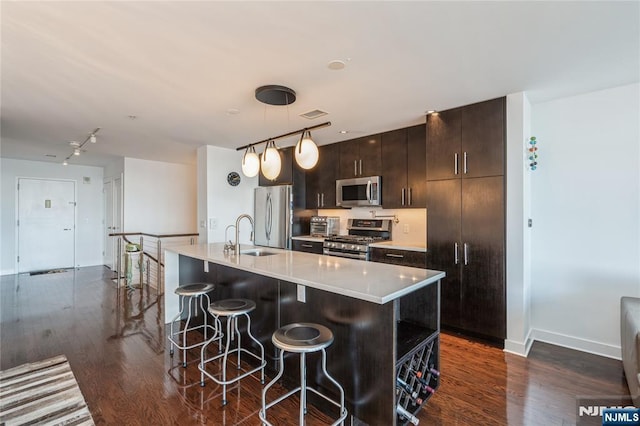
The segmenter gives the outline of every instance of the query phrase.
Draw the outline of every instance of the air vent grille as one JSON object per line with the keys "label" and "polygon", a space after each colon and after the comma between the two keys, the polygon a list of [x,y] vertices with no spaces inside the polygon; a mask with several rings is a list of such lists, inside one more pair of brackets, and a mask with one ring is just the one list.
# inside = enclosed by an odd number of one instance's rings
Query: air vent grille
{"label": "air vent grille", "polygon": [[308,119],[315,119],[317,118],[328,114],[327,112],[317,109],[315,109],[302,114],[300,114],[300,116]]}

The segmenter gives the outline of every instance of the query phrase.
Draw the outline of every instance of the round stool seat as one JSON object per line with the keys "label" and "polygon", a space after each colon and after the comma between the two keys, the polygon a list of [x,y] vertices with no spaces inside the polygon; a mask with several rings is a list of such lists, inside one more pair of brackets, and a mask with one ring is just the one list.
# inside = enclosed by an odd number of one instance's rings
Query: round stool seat
{"label": "round stool seat", "polygon": [[213,302],[209,306],[208,310],[212,315],[221,316],[231,316],[249,313],[255,309],[256,305],[254,301],[246,299],[225,299]]}
{"label": "round stool seat", "polygon": [[204,294],[209,292],[214,289],[214,285],[206,283],[193,283],[195,284],[190,284],[176,288],[175,293],[180,296],[195,296]]}
{"label": "round stool seat", "polygon": [[331,345],[334,339],[333,334],[330,329],[322,325],[313,323],[293,323],[284,326],[275,331],[272,336],[272,341],[275,346],[280,349],[288,352],[301,353],[306,353],[318,351]]}

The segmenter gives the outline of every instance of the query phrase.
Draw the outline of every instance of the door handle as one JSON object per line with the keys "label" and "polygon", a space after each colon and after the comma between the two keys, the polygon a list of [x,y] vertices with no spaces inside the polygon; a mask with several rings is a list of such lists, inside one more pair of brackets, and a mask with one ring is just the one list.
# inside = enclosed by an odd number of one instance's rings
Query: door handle
{"label": "door handle", "polygon": [[367,183],[366,188],[366,194],[367,200],[369,203],[370,204],[372,203],[371,196],[371,191],[372,183],[370,179]]}
{"label": "door handle", "polygon": [[317,207],[320,207],[321,206],[320,201],[320,193],[317,193]]}
{"label": "door handle", "polygon": [[454,174],[457,175],[458,175],[459,171],[458,162],[458,153],[454,153]]}
{"label": "door handle", "polygon": [[468,257],[468,244],[466,243],[464,243],[464,264],[465,266],[468,265],[469,262]]}
{"label": "door handle", "polygon": [[399,254],[387,253],[386,254],[387,257],[398,258],[404,258],[404,255]]}
{"label": "door handle", "polygon": [[457,242],[455,242],[454,245],[454,264],[457,265],[459,264],[459,256],[458,252],[459,246]]}
{"label": "door handle", "polygon": [[408,205],[411,206],[412,204],[412,189],[410,186],[408,189]]}
{"label": "door handle", "polygon": [[301,247],[309,248],[313,248],[313,245],[309,244],[301,244]]}
{"label": "door handle", "polygon": [[405,204],[405,188],[402,188],[401,195],[401,205],[404,206]]}
{"label": "door handle", "polygon": [[67,231],[71,230],[71,228],[65,228],[62,230]]}
{"label": "door handle", "polygon": [[354,160],[354,176],[357,176],[358,175],[357,168],[357,160]]}
{"label": "door handle", "polygon": [[359,173],[361,177],[362,175],[362,161],[360,158],[359,163]]}
{"label": "door handle", "polygon": [[321,193],[321,207],[324,207],[324,193]]}
{"label": "door handle", "polygon": [[464,152],[463,159],[463,170],[464,174],[467,174],[468,171],[467,166],[467,152]]}

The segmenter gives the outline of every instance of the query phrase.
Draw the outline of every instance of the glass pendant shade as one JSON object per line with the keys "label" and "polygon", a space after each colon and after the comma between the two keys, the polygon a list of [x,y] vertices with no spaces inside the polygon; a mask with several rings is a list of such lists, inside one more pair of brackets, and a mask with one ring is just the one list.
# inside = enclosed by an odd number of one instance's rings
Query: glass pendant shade
{"label": "glass pendant shade", "polygon": [[318,148],[312,139],[309,131],[304,131],[302,136],[295,148],[295,159],[299,166],[304,169],[311,169],[317,164],[319,157],[319,153]]}
{"label": "glass pendant shade", "polygon": [[242,164],[242,171],[245,176],[249,177],[253,177],[257,175],[260,169],[260,160],[258,156],[255,151],[255,148],[251,147],[252,148],[248,148],[243,157]]}
{"label": "glass pendant shade", "polygon": [[262,157],[260,166],[263,174],[267,179],[271,180],[275,180],[280,173],[281,169],[281,158],[279,152],[275,146],[275,142],[271,141],[273,142],[268,142]]}

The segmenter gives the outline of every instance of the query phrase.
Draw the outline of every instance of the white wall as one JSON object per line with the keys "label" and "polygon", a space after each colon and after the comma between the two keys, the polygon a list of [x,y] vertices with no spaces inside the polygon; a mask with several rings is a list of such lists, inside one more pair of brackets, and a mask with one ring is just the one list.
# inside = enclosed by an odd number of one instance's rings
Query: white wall
{"label": "white wall", "polygon": [[123,157],[118,159],[111,162],[111,163],[104,167],[104,176],[105,180],[108,178],[117,178],[121,177],[124,172],[124,165],[125,161]]}
{"label": "white wall", "polygon": [[196,168],[191,165],[177,164],[129,158],[124,158],[124,197],[123,232],[143,232],[155,234],[172,233],[188,233],[197,232],[196,191]]}
{"label": "white wall", "polygon": [[505,351],[526,356],[533,342],[530,337],[531,325],[531,303],[530,299],[531,287],[531,230],[526,223],[531,216],[530,206],[531,190],[531,176],[533,172],[529,170],[528,151],[528,141],[531,135],[531,105],[524,92],[507,95],[506,183],[506,244],[507,338],[505,342]]}
{"label": "white wall", "polygon": [[[36,178],[72,180],[76,182],[77,201],[76,218],[76,255],[75,262],[77,266],[89,266],[102,264],[103,239],[102,232],[102,223],[104,211],[102,191],[103,183],[103,169],[99,167],[80,166],[74,165],[63,166],[59,163],[31,161],[1,158],[0,163],[1,184],[0,195],[1,204],[0,223],[1,228],[0,259],[0,275],[15,274],[16,248],[16,178]],[[89,177],[91,182],[87,184],[83,183],[83,177]]]}
{"label": "white wall", "polygon": [[[253,216],[254,196],[254,190],[258,185],[258,177],[248,178],[242,174],[241,169],[242,152],[234,150],[211,146],[204,146],[199,148],[197,153],[198,157],[198,221],[200,236],[199,242],[220,242],[224,241],[226,227],[235,223],[238,216],[244,213]],[[247,220],[243,220],[240,230],[240,242],[249,243],[251,229]],[[241,178],[240,184],[234,187],[227,183],[227,175],[233,171],[237,172]],[[235,232],[233,228],[228,232],[228,239],[234,240]]]}
{"label": "white wall", "polygon": [[532,129],[538,140],[539,166],[532,176],[532,206],[533,220],[532,253],[532,325],[536,339],[616,358],[620,358],[619,301],[621,296],[640,296],[640,85],[634,84],[537,104],[532,107]]}

